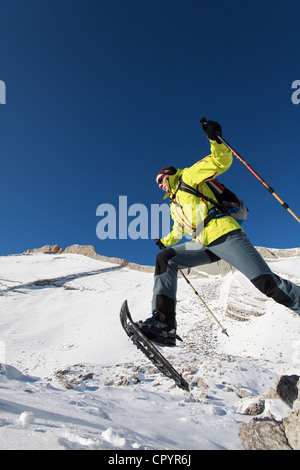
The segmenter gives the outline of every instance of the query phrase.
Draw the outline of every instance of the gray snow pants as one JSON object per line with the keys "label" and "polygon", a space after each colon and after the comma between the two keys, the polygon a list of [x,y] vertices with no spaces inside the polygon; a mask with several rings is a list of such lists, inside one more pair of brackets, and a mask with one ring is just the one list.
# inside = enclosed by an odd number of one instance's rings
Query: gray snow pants
{"label": "gray snow pants", "polygon": [[239,229],[222,236],[207,246],[201,245],[194,241],[190,241],[161,251],[157,256],[156,261],[152,306],[152,312],[158,312],[161,320],[172,327],[176,327],[176,301],[178,269],[189,268],[212,263],[222,259],[244,274],[261,292],[300,315],[300,287],[289,281],[283,279],[273,273],[267,264],[248,239],[243,230]]}

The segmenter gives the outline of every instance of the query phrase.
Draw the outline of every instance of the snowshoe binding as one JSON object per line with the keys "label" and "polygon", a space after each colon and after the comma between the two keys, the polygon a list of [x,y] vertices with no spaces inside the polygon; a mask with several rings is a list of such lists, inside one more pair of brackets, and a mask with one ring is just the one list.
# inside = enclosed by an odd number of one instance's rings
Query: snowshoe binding
{"label": "snowshoe binding", "polygon": [[137,325],[142,333],[150,340],[163,346],[168,346],[172,347],[176,346],[176,340],[183,341],[176,333],[176,329],[171,327],[164,323],[159,320],[159,315],[155,312],[153,316],[144,321],[138,321]]}

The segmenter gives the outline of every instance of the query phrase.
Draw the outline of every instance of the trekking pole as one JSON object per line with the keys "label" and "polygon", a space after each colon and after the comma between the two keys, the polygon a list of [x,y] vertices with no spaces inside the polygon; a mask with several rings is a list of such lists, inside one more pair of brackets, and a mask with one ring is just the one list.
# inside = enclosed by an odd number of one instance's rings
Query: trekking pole
{"label": "trekking pole", "polygon": [[179,271],[181,275],[182,275],[186,282],[190,285],[194,292],[201,301],[211,315],[221,328],[222,329],[222,333],[226,334],[229,338],[227,331],[218,320],[214,314],[202,298],[186,276],[180,268]]}
{"label": "trekking pole", "polygon": [[[269,184],[265,182],[252,167],[233,149],[220,135],[218,135],[218,139],[241,161],[247,168],[263,185],[280,203],[300,224],[300,218],[292,211],[287,203],[283,201]],[[200,119],[200,124],[205,124],[208,120],[204,117]]]}

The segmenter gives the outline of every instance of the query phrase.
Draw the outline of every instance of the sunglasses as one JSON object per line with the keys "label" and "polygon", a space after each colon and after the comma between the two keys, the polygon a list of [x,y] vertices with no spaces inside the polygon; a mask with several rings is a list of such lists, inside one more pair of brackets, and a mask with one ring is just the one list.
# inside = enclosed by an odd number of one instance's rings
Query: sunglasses
{"label": "sunglasses", "polygon": [[165,176],[166,175],[161,175],[159,179],[157,180],[157,184],[160,185],[162,183],[163,179]]}

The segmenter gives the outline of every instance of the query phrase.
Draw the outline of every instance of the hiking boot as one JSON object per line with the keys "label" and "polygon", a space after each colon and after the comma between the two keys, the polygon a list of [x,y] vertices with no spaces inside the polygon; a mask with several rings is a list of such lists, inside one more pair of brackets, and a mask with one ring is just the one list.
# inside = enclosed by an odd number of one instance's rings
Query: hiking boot
{"label": "hiking boot", "polygon": [[176,329],[171,327],[168,325],[160,321],[158,313],[155,312],[153,316],[143,321],[138,322],[138,326],[140,330],[148,339],[157,343],[163,346],[176,346],[176,339],[182,341],[180,337],[176,333]]}

